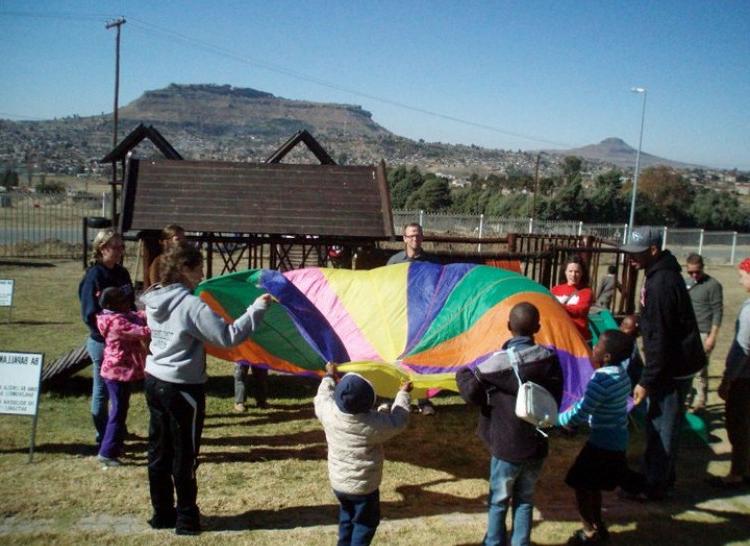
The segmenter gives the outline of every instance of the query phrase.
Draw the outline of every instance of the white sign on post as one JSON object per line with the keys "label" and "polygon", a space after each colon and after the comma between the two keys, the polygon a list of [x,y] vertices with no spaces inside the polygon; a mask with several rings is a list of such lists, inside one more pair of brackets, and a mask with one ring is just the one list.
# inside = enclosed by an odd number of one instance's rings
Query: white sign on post
{"label": "white sign on post", "polygon": [[35,415],[37,411],[40,379],[43,363],[43,354],[0,352],[0,413],[24,415]]}
{"label": "white sign on post", "polygon": [[27,462],[32,463],[35,440],[35,435],[37,422],[40,384],[44,358],[43,354],[12,352],[0,352],[0,414],[11,414],[33,416],[33,421],[30,442],[29,458]]}
{"label": "white sign on post", "polygon": [[0,307],[11,307],[13,302],[14,280],[4,280],[0,279]]}

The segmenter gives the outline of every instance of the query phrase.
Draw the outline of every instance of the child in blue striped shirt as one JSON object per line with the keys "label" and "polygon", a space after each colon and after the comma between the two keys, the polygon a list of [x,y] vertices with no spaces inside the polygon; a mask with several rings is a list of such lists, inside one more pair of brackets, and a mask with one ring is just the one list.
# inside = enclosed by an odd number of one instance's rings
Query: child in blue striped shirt
{"label": "child in blue striped shirt", "polygon": [[583,398],[559,416],[559,425],[566,426],[588,422],[591,430],[589,438],[566,476],[566,484],[575,489],[577,506],[584,526],[570,538],[569,545],[598,544],[607,541],[609,534],[601,516],[602,490],[613,490],[618,486],[626,485],[630,488],[643,477],[627,468],[626,451],[628,443],[627,414],[631,383],[623,364],[630,358],[633,350],[633,338],[618,330],[608,330],[602,333],[593,351],[592,362],[596,370],[587,385]]}

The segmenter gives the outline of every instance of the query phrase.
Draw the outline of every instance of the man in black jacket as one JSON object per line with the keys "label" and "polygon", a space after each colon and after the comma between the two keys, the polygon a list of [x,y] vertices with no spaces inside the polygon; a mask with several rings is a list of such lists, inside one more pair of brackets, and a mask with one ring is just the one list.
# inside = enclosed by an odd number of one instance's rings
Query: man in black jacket
{"label": "man in black jacket", "polygon": [[630,264],[646,273],[640,300],[641,310],[640,324],[645,358],[645,365],[640,380],[633,393],[635,404],[647,399],[646,435],[647,441],[644,457],[644,470],[647,482],[646,497],[655,500],[663,499],[674,485],[679,435],[684,419],[685,401],[691,387],[692,377],[707,363],[691,302],[677,260],[668,250],[662,250],[661,232],[653,228],[643,227],[634,230],[627,245],[620,248],[629,254]]}
{"label": "man in black jacket", "polygon": [[548,450],[547,439],[532,425],[518,418],[515,413],[518,380],[511,365],[510,352],[517,358],[519,374],[523,381],[532,381],[546,388],[560,405],[563,386],[562,370],[555,351],[534,343],[534,336],[540,329],[538,309],[532,304],[523,302],[516,305],[511,309],[508,326],[513,336],[499,351],[473,369],[465,368],[456,373],[456,378],[460,393],[464,400],[480,407],[478,434],[492,455],[491,462],[488,524],[484,546],[506,545],[506,514],[512,497],[513,501],[513,531],[512,544],[528,544],[531,530],[533,505],[533,491]]}

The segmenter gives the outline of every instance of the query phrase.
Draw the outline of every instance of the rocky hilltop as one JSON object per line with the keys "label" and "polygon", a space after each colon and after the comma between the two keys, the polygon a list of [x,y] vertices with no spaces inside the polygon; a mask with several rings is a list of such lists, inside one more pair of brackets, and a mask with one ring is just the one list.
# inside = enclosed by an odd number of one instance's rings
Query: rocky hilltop
{"label": "rocky hilltop", "polygon": [[[256,89],[208,84],[172,84],[162,89],[146,91],[142,96],[119,109],[120,125],[118,137],[122,138],[140,124],[153,125],[187,159],[209,159],[233,161],[263,161],[298,130],[307,129],[321,143],[336,161],[342,164],[372,164],[384,159],[389,166],[413,165],[425,170],[454,175],[522,172],[533,173],[538,153],[484,148],[473,145],[455,145],[433,142],[416,141],[395,135],[375,122],[371,113],[356,105],[324,103],[286,99]],[[47,121],[17,121],[0,120],[0,167],[24,171],[77,174],[97,170],[96,162],[112,149],[112,114],[103,114],[98,116],[73,116]],[[541,156],[541,175],[556,173],[564,155],[574,154],[587,158],[586,168],[592,176],[616,165],[626,170],[632,169],[635,151],[619,139],[608,139],[597,145],[571,150],[550,150]],[[312,156],[299,146],[284,161],[309,162]],[[678,164],[642,153],[643,164]],[[142,157],[159,156],[153,148],[141,145],[136,152]]]}
{"label": "rocky hilltop", "polygon": [[313,133],[325,135],[340,132],[343,128],[351,137],[368,137],[389,136],[390,132],[372,121],[372,114],[359,106],[291,100],[274,96],[273,94],[249,88],[236,88],[229,85],[184,85],[172,84],[164,89],[145,92],[141,97],[120,109],[120,118],[138,123],[142,122],[155,125],[172,124],[188,127],[198,126],[215,133],[242,131],[274,137],[284,136],[303,128]]}

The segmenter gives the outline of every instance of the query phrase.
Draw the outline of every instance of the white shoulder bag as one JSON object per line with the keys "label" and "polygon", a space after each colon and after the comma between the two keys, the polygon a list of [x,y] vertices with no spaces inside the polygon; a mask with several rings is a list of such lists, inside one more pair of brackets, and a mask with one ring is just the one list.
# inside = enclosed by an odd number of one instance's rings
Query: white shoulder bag
{"label": "white shoulder bag", "polygon": [[535,426],[540,433],[546,437],[548,435],[541,429],[555,427],[558,417],[558,406],[556,401],[547,389],[540,385],[530,381],[522,382],[518,368],[520,359],[514,348],[509,348],[508,354],[519,385],[515,408],[515,413],[517,417]]}

